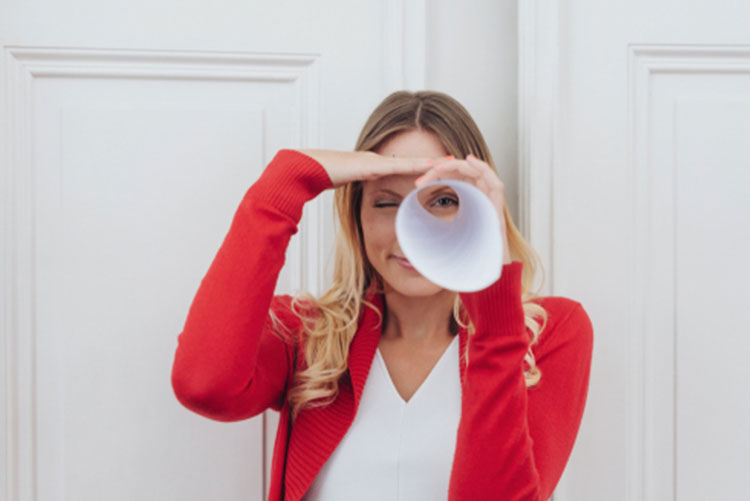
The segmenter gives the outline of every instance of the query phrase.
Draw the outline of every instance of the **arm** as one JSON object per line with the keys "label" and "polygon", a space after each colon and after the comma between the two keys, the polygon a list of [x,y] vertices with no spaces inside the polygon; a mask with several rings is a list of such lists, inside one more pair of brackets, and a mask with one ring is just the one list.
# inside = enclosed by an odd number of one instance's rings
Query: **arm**
{"label": "arm", "polygon": [[459,425],[449,491],[450,501],[493,499],[535,501],[543,501],[549,498],[565,467],[580,425],[587,393],[592,347],[592,325],[580,304],[564,298],[551,298],[545,306],[550,316],[535,353],[542,378],[538,385],[527,390],[523,374],[523,360],[530,342],[525,325],[521,296],[522,261],[515,261],[505,265],[498,281],[482,291],[459,294],[476,328],[476,333],[470,337],[469,362],[465,374],[462,415]]}
{"label": "arm", "polygon": [[235,421],[255,416],[270,407],[280,409],[290,361],[287,344],[272,331],[268,312],[271,307],[288,327],[297,328],[295,315],[288,310],[290,296],[277,296],[273,294],[289,241],[297,231],[304,204],[332,185],[324,168],[312,158],[293,150],[280,150],[268,165],[258,180],[248,189],[235,213],[229,230],[199,287],[189,310],[183,331],[179,336],[170,380],[177,399],[187,408],[206,417],[222,421]]}

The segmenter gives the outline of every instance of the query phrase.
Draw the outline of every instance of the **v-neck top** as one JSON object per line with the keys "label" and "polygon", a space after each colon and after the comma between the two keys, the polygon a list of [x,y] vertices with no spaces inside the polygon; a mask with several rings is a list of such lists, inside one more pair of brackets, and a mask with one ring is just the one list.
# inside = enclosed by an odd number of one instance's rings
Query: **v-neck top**
{"label": "v-neck top", "polygon": [[399,394],[391,378],[379,348],[377,348],[352,425],[316,477],[308,491],[302,499],[306,501],[382,500],[425,501],[446,500],[461,411],[461,391],[459,365],[458,336],[456,335],[417,390],[407,402]]}

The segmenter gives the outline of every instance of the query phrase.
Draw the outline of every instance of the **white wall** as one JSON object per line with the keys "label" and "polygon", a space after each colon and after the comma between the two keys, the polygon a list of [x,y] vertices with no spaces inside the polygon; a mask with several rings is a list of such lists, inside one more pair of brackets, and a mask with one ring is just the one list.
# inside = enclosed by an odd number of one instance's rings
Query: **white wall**
{"label": "white wall", "polygon": [[506,200],[515,222],[519,222],[518,203],[517,124],[518,108],[517,91],[518,73],[517,69],[518,39],[517,9],[515,0],[477,0],[469,2],[459,2],[447,0],[436,0],[428,3],[426,86],[448,93],[464,104],[477,122],[489,146],[500,175],[506,187]]}
{"label": "white wall", "polygon": [[[127,2],[8,0],[0,4],[0,302],[0,498],[14,501],[152,499],[263,499],[277,417],[274,412],[234,424],[211,422],[182,408],[171,393],[169,374],[177,339],[195,291],[224,236],[240,198],[276,150],[283,147],[351,148],[369,112],[386,94],[399,88],[431,88],[452,93],[475,115],[499,166],[512,212],[515,207],[515,3],[485,1],[473,3],[344,0],[275,2],[228,0],[221,3],[135,0]],[[330,191],[307,205],[300,233],[292,239],[277,291],[304,289],[317,293],[324,287],[326,256],[332,245]]]}

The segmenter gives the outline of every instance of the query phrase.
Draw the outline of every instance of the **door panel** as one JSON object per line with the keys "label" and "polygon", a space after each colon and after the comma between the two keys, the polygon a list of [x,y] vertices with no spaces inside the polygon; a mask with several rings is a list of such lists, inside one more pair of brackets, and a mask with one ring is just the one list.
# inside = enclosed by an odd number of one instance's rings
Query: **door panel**
{"label": "door panel", "polygon": [[579,299],[590,312],[596,333],[589,399],[578,440],[555,496],[556,501],[606,499],[640,501],[727,499],[743,497],[742,473],[749,465],[746,452],[750,441],[750,408],[745,397],[750,371],[743,362],[750,354],[750,343],[742,328],[750,319],[745,303],[750,269],[744,257],[750,253],[750,226],[744,221],[750,212],[750,151],[746,145],[750,132],[750,44],[750,3],[733,1],[673,1],[599,2],[592,0],[560,0],[544,11],[527,9],[524,13],[541,24],[527,23],[528,32],[547,27],[535,54],[522,50],[522,59],[538,65],[537,71],[551,78],[537,83],[547,94],[528,98],[529,109],[550,120],[552,136],[530,137],[529,160],[521,169],[538,167],[533,158],[549,158],[551,167],[531,178],[530,194],[551,192],[551,205],[546,197],[527,199],[526,208],[549,207],[551,217],[536,217],[533,232],[550,244],[547,259],[552,265],[551,292]]}

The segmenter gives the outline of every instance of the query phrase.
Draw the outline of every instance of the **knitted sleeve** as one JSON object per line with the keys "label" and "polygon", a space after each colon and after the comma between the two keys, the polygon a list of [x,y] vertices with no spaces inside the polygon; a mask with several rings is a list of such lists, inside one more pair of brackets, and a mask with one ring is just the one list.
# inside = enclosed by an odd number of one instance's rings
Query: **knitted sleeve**
{"label": "knitted sleeve", "polygon": [[477,331],[469,339],[469,362],[464,375],[461,416],[449,488],[450,501],[469,500],[545,501],[550,497],[568,460],[581,422],[587,395],[593,344],[593,327],[581,303],[562,297],[548,297],[542,304],[549,313],[548,322],[537,344],[533,347],[537,365],[543,375],[537,386],[526,389],[523,360],[531,341],[526,330],[521,295],[522,261],[513,261],[503,267],[502,275],[495,283],[482,291],[459,294]]}
{"label": "knitted sleeve", "polygon": [[290,238],[297,232],[304,204],[332,185],[329,175],[316,160],[295,150],[280,150],[245,194],[236,211],[227,234],[199,286],[188,312],[184,327],[178,338],[171,376],[172,387],[178,400],[187,408],[203,416],[220,421],[235,421],[255,416],[270,407],[279,410],[283,402],[285,385],[290,362],[289,347],[271,328],[268,309],[273,309],[287,325],[296,320],[288,308],[290,295],[273,296]]}

